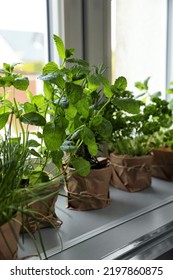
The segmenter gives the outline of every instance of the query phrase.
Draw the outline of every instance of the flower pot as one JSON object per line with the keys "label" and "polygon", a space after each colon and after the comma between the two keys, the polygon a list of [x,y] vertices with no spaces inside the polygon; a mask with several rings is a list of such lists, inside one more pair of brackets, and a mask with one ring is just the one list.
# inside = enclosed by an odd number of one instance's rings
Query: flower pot
{"label": "flower pot", "polygon": [[151,170],[152,156],[139,156],[131,157],[127,155],[117,155],[113,153],[110,154],[110,159],[112,166],[112,172],[111,185],[116,188],[119,189],[129,192],[135,192],[140,191],[151,186]]}
{"label": "flower pot", "polygon": [[[39,227],[39,229],[49,227],[60,227],[62,223],[62,221],[57,217],[55,209],[55,204],[58,198],[58,193],[56,192],[60,189],[60,185],[59,183],[48,186],[49,190],[48,193],[49,197],[45,197],[45,194],[44,196],[39,198],[39,201],[34,203],[29,206],[28,207],[28,211],[29,210],[27,215],[25,215],[23,224],[22,231],[28,231],[34,233]],[[51,191],[56,193],[52,195],[51,196]]]}
{"label": "flower pot", "polygon": [[170,148],[162,147],[164,148],[154,149],[153,148],[152,155],[153,153],[152,170],[152,176],[161,179],[168,181],[173,181],[173,153]]}
{"label": "flower pot", "polygon": [[18,243],[19,236],[21,225],[21,220],[19,215],[18,215],[14,218],[13,218],[8,222],[0,226],[0,260],[8,260],[17,259]]}
{"label": "flower pot", "polygon": [[78,174],[74,174],[75,170],[71,168],[69,172],[73,172],[73,175],[69,177],[69,178],[66,184],[67,200],[67,207],[68,209],[79,210],[89,210],[103,208],[109,205],[110,204],[109,191],[109,187],[111,175],[111,166],[109,165],[100,169],[91,169],[89,174],[86,176],[81,176]]}

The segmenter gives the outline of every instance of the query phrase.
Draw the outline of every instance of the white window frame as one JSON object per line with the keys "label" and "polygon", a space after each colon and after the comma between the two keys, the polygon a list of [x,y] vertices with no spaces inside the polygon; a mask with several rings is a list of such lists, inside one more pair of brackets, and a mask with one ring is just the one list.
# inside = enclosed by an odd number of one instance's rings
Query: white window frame
{"label": "white window frame", "polygon": [[49,26],[48,27],[49,51],[49,59],[51,60],[58,61],[52,39],[54,34],[58,35],[64,40],[66,48],[75,48],[75,55],[79,58],[87,60],[91,65],[97,65],[102,63],[108,69],[106,75],[109,78],[111,78],[111,0],[72,0],[47,0]]}
{"label": "white window frame", "polygon": [[170,86],[170,82],[173,81],[173,15],[173,0],[167,0],[167,46],[166,63],[166,87],[169,88]]}

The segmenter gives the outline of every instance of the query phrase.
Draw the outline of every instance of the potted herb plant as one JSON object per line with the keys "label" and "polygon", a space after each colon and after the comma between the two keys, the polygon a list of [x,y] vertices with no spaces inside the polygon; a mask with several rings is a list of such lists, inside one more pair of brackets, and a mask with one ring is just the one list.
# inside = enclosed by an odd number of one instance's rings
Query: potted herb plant
{"label": "potted herb plant", "polygon": [[[35,207],[28,207],[28,206],[47,199],[47,197],[51,195],[47,187],[47,183],[43,184],[30,185],[27,189],[21,186],[21,182],[32,166],[32,160],[29,154],[29,147],[27,144],[23,150],[21,139],[16,139],[8,138],[6,134],[5,139],[0,138],[0,210],[0,259],[16,259],[17,257],[19,235],[22,227],[29,235],[35,244],[37,254],[41,257],[39,248],[38,250],[37,242],[30,228],[26,226],[25,217],[30,217],[34,221],[36,225],[40,223],[40,216],[50,223],[49,217],[44,217],[44,213],[40,213]],[[42,249],[46,258],[46,253],[44,249],[44,244],[42,243]],[[41,232],[39,234],[40,238],[39,242],[42,242]],[[36,228],[40,231],[40,227]]]}
{"label": "potted herb plant", "polygon": [[13,259],[17,258],[18,240],[19,235],[21,226],[21,217],[19,214],[19,212],[22,208],[28,201],[27,196],[24,192],[20,187],[20,183],[26,168],[26,161],[28,154],[28,150],[21,151],[21,147],[18,142],[14,143],[8,139],[2,140],[1,138],[0,143],[0,210],[1,208],[0,215],[0,259]]}
{"label": "potted herb plant", "polygon": [[[56,45],[58,53],[63,63],[59,66],[54,62],[47,63],[43,69],[43,73],[39,78],[44,81],[44,88],[45,96],[49,103],[48,110],[50,117],[50,123],[44,127],[43,136],[47,148],[51,150],[51,155],[54,163],[62,165],[68,199],[68,203],[67,207],[71,209],[86,210],[99,208],[107,206],[110,202],[109,195],[109,184],[111,173],[111,169],[109,165],[109,161],[105,158],[101,163],[98,157],[100,143],[104,142],[111,133],[111,123],[103,116],[104,108],[109,101],[112,94],[108,80],[104,77],[102,66],[96,67],[90,67],[86,61],[73,57],[74,49],[65,49],[64,44],[58,36],[54,35],[54,41]],[[57,161],[57,155],[62,154],[62,150],[66,154],[62,161]],[[50,136],[53,143],[48,142]],[[91,178],[94,184],[90,183]],[[96,185],[97,180],[100,182]],[[59,140],[61,135],[61,141]]]}
{"label": "potted herb plant", "polygon": [[[36,151],[35,148],[42,147],[42,144],[38,143],[34,138],[33,140],[28,126],[33,125],[42,129],[46,123],[46,120],[42,113],[34,102],[27,102],[21,103],[17,101],[15,91],[19,90],[21,94],[25,94],[29,84],[29,81],[27,77],[23,77],[22,74],[13,72],[15,65],[11,65],[4,63],[4,68],[0,70],[1,74],[0,79],[0,87],[3,89],[0,97],[0,115],[1,145],[1,177],[2,181],[1,183],[2,193],[4,184],[7,184],[10,171],[6,174],[5,171],[8,164],[19,161],[19,162],[14,168],[16,175],[20,172],[20,176],[14,186],[16,192],[20,194],[20,190],[23,195],[26,193],[29,195],[30,199],[26,201],[23,196],[23,204],[18,204],[18,199],[16,202],[16,207],[25,209],[25,215],[22,217],[27,217],[35,226],[35,230],[46,224],[57,225],[62,224],[54,214],[54,212],[50,215],[52,211],[48,203],[50,197],[52,201],[52,196],[57,194],[58,190],[53,188],[53,192],[48,186],[53,183],[54,187],[58,180],[52,180],[44,170],[47,163],[47,157],[41,153]],[[27,226],[24,219],[22,219],[22,225],[25,230],[30,233],[33,231],[33,227]],[[40,166],[36,168],[35,167],[33,156],[38,157],[39,159]],[[12,188],[12,185],[15,175],[15,173],[11,178],[11,185],[8,186]],[[36,206],[38,202],[41,203],[41,210]],[[13,150],[14,144],[16,148],[15,152]],[[3,195],[1,197],[3,200]]]}
{"label": "potted herb plant", "polygon": [[[165,120],[163,117],[163,126],[157,134],[155,138],[157,143],[153,150],[152,151],[153,156],[152,169],[152,176],[168,181],[173,181],[173,175],[172,171],[173,163],[173,154],[172,150],[173,146],[173,131],[172,126],[173,120],[172,116],[173,108],[173,99],[167,100],[169,101],[163,100],[159,100],[159,99],[156,101],[160,104],[164,102],[165,110],[169,111]],[[167,93],[172,94],[173,90],[171,88],[167,90]]]}
{"label": "potted herb plant", "polygon": [[[113,166],[112,181],[112,185],[117,188],[130,192],[138,191],[151,186],[152,166],[152,158],[151,151],[156,144],[155,138],[155,134],[159,131],[161,127],[166,125],[165,121],[170,113],[169,107],[165,106],[165,102],[154,96],[151,98],[151,102],[148,104],[134,97],[133,93],[126,90],[127,82],[124,77],[120,79],[124,79],[124,85],[120,94],[127,98],[130,98],[131,101],[129,102],[130,110],[125,112],[123,108],[118,109],[113,99],[110,110],[108,112],[112,121],[113,131],[109,144],[110,154],[110,160]],[[116,86],[116,80],[113,88],[117,91]],[[145,81],[142,87],[147,86],[147,82]],[[137,104],[133,103],[132,100],[139,102]],[[134,104],[136,107],[132,108]]]}

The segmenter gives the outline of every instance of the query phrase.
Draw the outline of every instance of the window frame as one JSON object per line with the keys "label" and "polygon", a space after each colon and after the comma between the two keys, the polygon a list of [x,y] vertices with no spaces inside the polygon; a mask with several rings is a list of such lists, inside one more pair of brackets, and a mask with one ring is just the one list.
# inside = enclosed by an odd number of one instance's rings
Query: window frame
{"label": "window frame", "polygon": [[[173,46],[173,16],[172,18],[173,12],[173,0],[167,0],[167,41],[166,58],[166,88],[169,88],[170,86],[170,82],[173,81],[173,50],[172,52]],[[166,97],[169,98],[169,96]]]}
{"label": "window frame", "polygon": [[[111,0],[86,0],[88,1],[82,0],[47,0],[48,20],[48,29],[49,51],[49,60],[53,60],[59,62],[53,42],[53,33],[59,36],[63,39],[66,48],[75,48],[75,56],[82,59],[86,60],[92,65],[97,65],[101,63],[108,69],[105,75],[109,78],[111,78]],[[97,8],[95,13],[95,7]]]}

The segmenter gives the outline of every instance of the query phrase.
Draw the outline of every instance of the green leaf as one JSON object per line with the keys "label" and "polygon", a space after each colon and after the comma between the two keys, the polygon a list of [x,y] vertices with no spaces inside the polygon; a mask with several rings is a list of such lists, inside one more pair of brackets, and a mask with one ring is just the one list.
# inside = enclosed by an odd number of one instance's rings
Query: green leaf
{"label": "green leaf", "polygon": [[79,158],[74,158],[76,159],[72,160],[72,166],[75,168],[76,172],[82,176],[87,176],[89,174],[90,170],[90,163],[86,160],[81,157],[77,157]]}
{"label": "green leaf", "polygon": [[4,77],[0,77],[0,87],[4,87],[5,86],[5,82],[3,78]]}
{"label": "green leaf", "polygon": [[5,114],[1,114],[0,117],[0,129],[4,128],[8,120],[10,113],[3,113]]}
{"label": "green leaf", "polygon": [[93,74],[89,76],[88,79],[88,87],[91,92],[95,91],[96,90],[100,87],[101,83],[100,76],[101,75]]}
{"label": "green leaf", "polygon": [[67,109],[69,104],[69,103],[66,97],[62,97],[59,103],[60,107],[64,109]]}
{"label": "green leaf", "polygon": [[41,158],[41,156],[38,152],[33,149],[30,149],[30,154],[34,156],[34,157]]}
{"label": "green leaf", "polygon": [[11,68],[11,65],[8,63],[3,63],[3,67],[5,71],[10,72],[11,72],[11,69],[12,71],[14,67]]}
{"label": "green leaf", "polygon": [[97,142],[94,142],[87,145],[87,147],[89,152],[91,156],[96,156],[98,152],[98,147],[96,143]]}
{"label": "green leaf", "polygon": [[166,93],[171,94],[173,94],[173,87],[172,89],[168,89],[167,88]]}
{"label": "green leaf", "polygon": [[66,86],[66,91],[69,101],[73,104],[77,103],[81,98],[83,93],[83,90],[81,86],[79,85],[77,85],[73,83],[67,83]]}
{"label": "green leaf", "polygon": [[135,87],[142,91],[143,90],[147,91],[148,89],[148,82],[150,78],[149,76],[144,82],[141,82],[139,81],[135,83]]}
{"label": "green leaf", "polygon": [[45,83],[46,81],[52,83],[56,85],[61,89],[64,89],[65,85],[65,82],[61,74],[59,73],[50,73],[48,74],[40,75],[39,78],[40,79],[44,81]]}
{"label": "green leaf", "polygon": [[39,114],[35,112],[30,112],[28,113],[27,113],[21,116],[20,118],[21,122],[25,123],[26,124],[34,125],[39,126],[44,126],[46,123],[46,121],[44,117]]}
{"label": "green leaf", "polygon": [[60,127],[59,128],[64,130],[65,132],[65,130],[68,126],[68,122],[66,118],[63,116],[57,116],[54,122],[55,122],[56,126]]}
{"label": "green leaf", "polygon": [[169,102],[169,106],[172,111],[173,109],[173,100],[172,98]]}
{"label": "green leaf", "polygon": [[114,86],[117,90],[118,88],[118,91],[124,91],[126,89],[127,85],[127,81],[125,77],[122,76],[120,77],[115,80]]}
{"label": "green leaf", "polygon": [[13,107],[12,102],[11,104],[10,100],[8,104],[8,99],[7,102],[3,102],[6,103],[4,105],[6,106],[1,106],[0,109],[0,115],[8,112],[12,112],[11,111]]}
{"label": "green leaf", "polygon": [[31,174],[29,178],[29,183],[30,181],[31,185],[33,185],[45,182],[49,182],[50,179],[47,173],[41,170],[41,171],[38,170],[37,172],[36,168]]}
{"label": "green leaf", "polygon": [[161,92],[159,91],[160,92],[156,92],[151,95],[150,96],[151,100],[156,97],[161,97]]}
{"label": "green leaf", "polygon": [[30,133],[35,135],[39,138],[42,139],[43,138],[43,134],[41,132],[38,132],[34,133]]}
{"label": "green leaf", "polygon": [[95,142],[95,136],[93,132],[90,128],[86,127],[84,127],[81,132],[82,139],[86,145],[90,144],[94,142]]}
{"label": "green leaf", "polygon": [[82,139],[87,146],[89,151],[92,156],[96,156],[98,152],[98,148],[96,143],[95,136],[92,130],[87,127],[84,127],[81,133]]}
{"label": "green leaf", "polygon": [[28,88],[29,84],[29,79],[26,77],[21,77],[23,78],[18,78],[14,80],[13,85],[16,89],[22,90],[26,90]]}
{"label": "green leaf", "polygon": [[102,80],[104,88],[104,93],[107,98],[111,98],[113,94],[111,90],[111,87],[108,80],[106,78],[102,77]]}
{"label": "green leaf", "polygon": [[146,90],[148,90],[148,83],[150,79],[150,77],[149,77],[145,80],[144,81],[144,85]]}
{"label": "green leaf", "polygon": [[33,95],[31,91],[27,89],[26,91],[26,95],[29,101],[31,102],[33,97]]}
{"label": "green leaf", "polygon": [[63,167],[62,166],[62,159],[64,155],[64,153],[60,150],[56,151],[53,151],[51,152],[52,162],[59,168]]}
{"label": "green leaf", "polygon": [[68,48],[70,49],[66,49],[65,52],[65,57],[67,58],[71,57],[74,53],[75,52],[74,48]]}
{"label": "green leaf", "polygon": [[25,102],[24,105],[24,109],[25,113],[34,112],[36,111],[36,106],[35,105],[30,103],[31,102]]}
{"label": "green leaf", "polygon": [[86,61],[81,59],[75,58],[70,58],[69,60],[69,57],[66,61],[69,63],[77,63],[75,64],[81,65],[85,67],[89,67],[89,63]]}
{"label": "green leaf", "polygon": [[54,91],[53,86],[49,83],[45,81],[43,86],[44,92],[44,94],[47,100],[52,100],[53,92]]}
{"label": "green leaf", "polygon": [[36,141],[37,140],[30,139],[28,142],[29,147],[39,147],[40,145],[41,144]]}
{"label": "green leaf", "polygon": [[[6,76],[2,77],[2,79],[4,82],[4,86],[6,87],[10,87],[13,83],[14,82],[14,78],[11,74],[10,76]],[[2,81],[1,82],[2,84]]]}
{"label": "green leaf", "polygon": [[120,110],[124,110],[126,112],[133,114],[138,114],[140,111],[141,102],[137,100],[135,100],[131,98],[126,98],[122,99],[116,98],[114,97],[113,101],[112,101],[114,105],[116,105]]}
{"label": "green leaf", "polygon": [[100,124],[97,128],[97,133],[104,139],[109,138],[107,137],[111,136],[112,132],[112,125],[110,121],[104,118],[102,118],[102,122]]}
{"label": "green leaf", "polygon": [[75,106],[79,114],[81,115],[86,119],[88,118],[89,112],[89,103],[87,98],[85,97],[84,97],[78,101]]}
{"label": "green leaf", "polygon": [[43,133],[45,144],[48,149],[52,151],[57,151],[55,150],[59,149],[62,144],[64,140],[65,134],[63,130],[59,126],[54,123],[47,123],[44,128],[43,131]]}
{"label": "green leaf", "polygon": [[97,115],[93,117],[91,121],[91,125],[95,126],[95,127],[100,125],[102,122],[102,116],[101,115]]}
{"label": "green leaf", "polygon": [[45,99],[43,95],[41,94],[33,96],[32,100],[32,104],[34,104],[39,108],[42,110],[44,110],[45,109],[47,104]]}
{"label": "green leaf", "polygon": [[69,120],[73,119],[76,115],[77,111],[77,110],[74,105],[70,104],[69,104],[68,108],[66,110],[66,118]]}
{"label": "green leaf", "polygon": [[59,69],[57,64],[54,62],[49,62],[43,67],[42,74],[43,72],[43,76],[50,73],[54,73],[58,72]]}
{"label": "green leaf", "polygon": [[63,41],[62,42],[61,38],[54,34],[53,37],[55,44],[57,50],[60,57],[60,58],[64,60],[66,56],[65,53],[65,49]]}
{"label": "green leaf", "polygon": [[51,73],[48,73],[41,75],[38,77],[40,80],[47,81],[53,81],[57,78],[58,74],[59,73],[53,73],[55,72]]}

